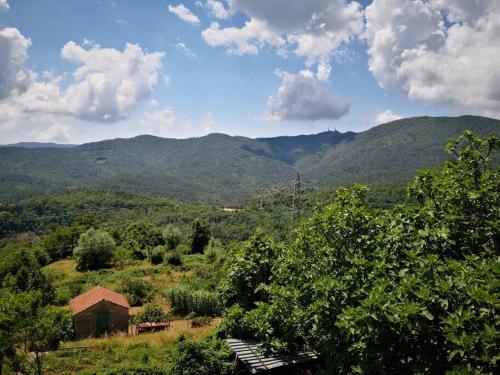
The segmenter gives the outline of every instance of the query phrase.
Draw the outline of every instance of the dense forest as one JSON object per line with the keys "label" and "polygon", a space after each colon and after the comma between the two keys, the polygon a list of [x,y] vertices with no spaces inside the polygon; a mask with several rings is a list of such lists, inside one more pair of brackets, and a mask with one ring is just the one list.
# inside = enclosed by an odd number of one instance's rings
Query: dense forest
{"label": "dense forest", "polygon": [[[500,142],[495,134],[480,136],[466,130],[460,138],[450,141],[445,148],[449,160],[431,169],[421,169],[408,185],[401,179],[323,188],[309,188],[306,173],[302,189],[292,184],[241,200],[231,205],[201,204],[173,199],[165,196],[97,188],[42,193],[13,201],[9,199],[0,206],[0,373],[73,374],[230,374],[234,354],[223,339],[230,337],[258,339],[266,352],[317,351],[320,356],[317,372],[327,374],[495,374],[500,348],[499,282],[500,278],[500,175],[497,162]],[[75,341],[68,301],[98,284],[123,293],[134,310],[133,323],[188,319],[194,329],[133,336],[115,336]],[[267,143],[272,150],[294,149],[286,139]],[[327,151],[324,157],[339,158]]]}
{"label": "dense forest", "polygon": [[393,183],[404,184],[409,181],[418,169],[435,166],[447,159],[442,147],[451,137],[458,137],[466,128],[483,137],[500,127],[500,121],[478,116],[457,117],[422,117],[403,119],[380,125],[360,133],[331,131],[310,135],[254,139],[220,134],[188,139],[167,139],[150,136],[141,136],[130,139],[117,139],[85,144],[73,147],[0,147],[0,202],[13,202],[45,192],[71,191],[92,188],[126,191],[150,195],[161,195],[172,199],[198,203],[227,204],[249,199],[255,195],[289,187],[298,171],[306,181],[310,190],[355,183]]}

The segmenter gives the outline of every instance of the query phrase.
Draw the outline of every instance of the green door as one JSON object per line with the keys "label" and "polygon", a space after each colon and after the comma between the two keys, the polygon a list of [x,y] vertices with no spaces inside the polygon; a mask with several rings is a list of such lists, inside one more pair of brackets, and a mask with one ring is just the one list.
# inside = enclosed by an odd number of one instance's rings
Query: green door
{"label": "green door", "polygon": [[97,313],[97,325],[96,323],[97,331],[97,335],[100,335],[109,331],[109,313],[107,312],[100,312],[102,313]]}

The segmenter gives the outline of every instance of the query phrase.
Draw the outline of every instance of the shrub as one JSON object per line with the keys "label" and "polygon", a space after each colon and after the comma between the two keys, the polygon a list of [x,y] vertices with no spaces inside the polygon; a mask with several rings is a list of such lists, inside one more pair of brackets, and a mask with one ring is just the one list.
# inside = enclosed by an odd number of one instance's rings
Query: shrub
{"label": "shrub", "polygon": [[179,251],[177,250],[172,250],[167,253],[165,258],[167,258],[165,260],[168,264],[176,266],[182,264],[182,257]]}
{"label": "shrub", "polygon": [[170,320],[167,314],[163,310],[160,306],[153,304],[149,303],[144,306],[144,308],[134,319],[134,324],[140,323],[151,322],[155,323],[156,322],[162,322]]}
{"label": "shrub", "polygon": [[192,328],[196,328],[206,326],[211,324],[213,320],[213,318],[211,317],[206,317],[203,316],[199,317],[194,317],[191,321],[191,326]]}
{"label": "shrub", "polygon": [[212,237],[206,247],[204,252],[207,263],[214,263],[218,258],[222,257],[224,252],[224,248],[222,243],[219,239]]}
{"label": "shrub", "polygon": [[163,263],[165,256],[165,248],[162,246],[157,246],[152,250],[151,250],[149,258],[152,265],[157,265]]}
{"label": "shrub", "polygon": [[165,295],[174,313],[181,315],[186,315],[192,312],[197,315],[216,316],[221,314],[221,305],[219,302],[217,293],[206,291],[195,291],[191,290],[186,287],[180,286],[181,287],[170,288],[165,291]]}
{"label": "shrub", "polygon": [[101,230],[91,229],[81,235],[78,241],[78,244],[74,250],[74,255],[77,261],[77,269],[80,271],[91,270],[95,270],[106,267],[108,266],[112,258],[115,247],[115,242],[108,233]]}
{"label": "shrub", "polygon": [[229,374],[232,364],[233,352],[224,341],[218,340],[214,337],[210,337],[200,342],[187,341],[182,337],[177,343],[176,355],[173,358],[173,363],[171,371],[171,375],[225,374]]}
{"label": "shrub", "polygon": [[162,232],[164,240],[168,250],[172,250],[176,248],[180,243],[182,238],[182,234],[180,229],[172,224],[168,224],[164,230]]}
{"label": "shrub", "polygon": [[151,295],[153,289],[152,285],[148,282],[144,280],[138,279],[127,279],[122,282],[119,290],[126,295],[128,301],[131,306],[138,306],[150,301]]}

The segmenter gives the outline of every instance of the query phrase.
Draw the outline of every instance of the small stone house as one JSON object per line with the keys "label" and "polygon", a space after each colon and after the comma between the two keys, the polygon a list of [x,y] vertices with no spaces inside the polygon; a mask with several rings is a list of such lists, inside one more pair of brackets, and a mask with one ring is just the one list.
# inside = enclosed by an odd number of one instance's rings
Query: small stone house
{"label": "small stone house", "polygon": [[90,337],[97,337],[104,334],[109,334],[119,331],[128,332],[129,320],[129,311],[130,307],[125,297],[118,293],[98,285],[86,292],[70,300],[69,304],[73,315],[74,320],[75,338],[80,339]]}

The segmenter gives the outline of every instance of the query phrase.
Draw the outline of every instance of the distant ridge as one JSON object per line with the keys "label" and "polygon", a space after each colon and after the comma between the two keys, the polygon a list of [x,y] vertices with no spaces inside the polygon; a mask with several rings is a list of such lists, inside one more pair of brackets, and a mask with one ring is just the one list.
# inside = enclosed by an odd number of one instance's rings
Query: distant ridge
{"label": "distant ridge", "polygon": [[414,176],[416,169],[434,166],[448,157],[443,148],[449,138],[458,136],[467,128],[482,136],[500,129],[500,121],[478,116],[456,117],[418,117],[398,120],[377,126],[361,133],[329,131],[317,134],[254,139],[217,133],[197,138],[183,139],[169,139],[146,135],[128,139],[116,139],[77,145],[66,145],[27,143],[23,146],[0,147],[0,201],[7,202],[27,197],[42,192],[95,187],[164,195],[178,199],[200,202],[223,203],[275,187],[288,187],[299,171],[308,187],[321,187],[358,182],[372,183],[395,181],[403,182]]}
{"label": "distant ridge", "polygon": [[48,143],[36,142],[21,142],[17,143],[4,145],[0,145],[0,147],[16,147],[32,149],[33,148],[63,148],[74,147],[77,145],[71,144],[61,144],[49,142]]}

